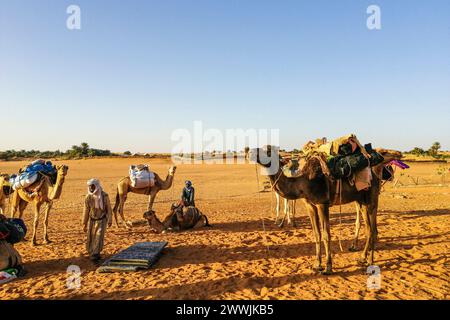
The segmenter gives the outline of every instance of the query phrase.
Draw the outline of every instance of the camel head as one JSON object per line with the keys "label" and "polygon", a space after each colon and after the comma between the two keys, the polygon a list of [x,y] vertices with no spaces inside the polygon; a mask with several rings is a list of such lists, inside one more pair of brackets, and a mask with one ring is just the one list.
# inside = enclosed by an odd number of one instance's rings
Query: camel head
{"label": "camel head", "polygon": [[262,148],[254,148],[250,150],[249,155],[250,160],[259,164],[264,167],[268,168],[272,166],[272,162],[276,162],[277,166],[281,160],[281,156],[279,154],[279,147],[269,145]]}
{"label": "camel head", "polygon": [[0,195],[2,191],[4,195],[9,196],[13,191],[12,186],[10,182],[10,178],[9,174],[4,173],[0,173]]}
{"label": "camel head", "polygon": [[144,219],[146,219],[148,222],[149,227],[154,230],[158,233],[161,233],[164,229],[164,228],[162,224],[157,217],[155,211],[153,210],[148,210],[150,211],[146,211],[143,215]]}
{"label": "camel head", "polygon": [[67,174],[69,167],[65,165],[58,165],[57,167],[56,165],[56,169],[58,173],[61,177],[65,177]]}
{"label": "camel head", "polygon": [[399,160],[403,157],[402,152],[396,150],[379,148],[374,150],[378,152],[378,153],[382,155],[385,160],[384,162],[388,162],[394,160]]}
{"label": "camel head", "polygon": [[3,184],[4,182],[8,182],[10,178],[9,174],[4,173],[0,173],[0,184]]}
{"label": "camel head", "polygon": [[182,212],[182,206],[177,203],[173,203],[172,202],[171,207],[170,211],[172,215],[174,213],[181,210]]}
{"label": "camel head", "polygon": [[174,175],[176,170],[176,166],[171,166],[169,169],[169,175],[173,175],[172,176]]}

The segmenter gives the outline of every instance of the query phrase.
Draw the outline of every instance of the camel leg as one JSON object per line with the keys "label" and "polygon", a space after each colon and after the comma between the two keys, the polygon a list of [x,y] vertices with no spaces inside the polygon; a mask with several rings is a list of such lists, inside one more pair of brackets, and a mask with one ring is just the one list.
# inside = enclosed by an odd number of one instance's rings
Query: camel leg
{"label": "camel leg", "polygon": [[15,215],[18,210],[19,210],[20,202],[21,199],[20,198],[18,195],[17,191],[13,193],[11,200],[11,209],[10,216],[11,218],[15,218]]}
{"label": "camel leg", "polygon": [[36,246],[37,242],[36,241],[36,236],[39,220],[39,216],[41,207],[41,203],[37,202],[36,202],[34,207],[35,213],[33,224],[33,231],[31,244],[32,246]]}
{"label": "camel leg", "polygon": [[314,272],[319,272],[323,271],[323,267],[321,265],[321,232],[319,226],[319,220],[317,212],[317,208],[313,205],[305,201],[305,205],[309,216],[311,221],[312,229],[314,235],[316,251],[316,262],[314,263],[312,268]]}
{"label": "camel leg", "polygon": [[150,211],[151,211],[156,197],[157,192],[155,192],[152,190],[149,196],[149,201],[147,210]]}
{"label": "camel leg", "polygon": [[44,214],[44,244],[47,244],[51,243],[48,236],[48,223],[49,213],[52,207],[53,203],[52,201],[46,203],[46,206]]}
{"label": "camel leg", "polygon": [[291,217],[292,210],[291,205],[291,201],[286,199],[285,200],[284,204],[285,206],[285,213],[287,216],[288,222],[287,220],[288,225],[290,225],[292,224]]}
{"label": "camel leg", "polygon": [[371,232],[371,240],[370,253],[368,257],[368,261],[367,261],[369,265],[373,265],[374,263],[374,255],[376,246],[376,242],[378,237],[377,224],[377,214],[378,202],[378,198],[375,198],[371,204],[369,205],[368,210],[370,222]]}
{"label": "camel leg", "polygon": [[322,232],[322,240],[324,244],[325,249],[326,261],[326,270],[322,274],[332,274],[332,268],[331,245],[331,236],[329,218],[329,206],[324,204],[320,204],[322,205],[318,205],[318,211]]}
{"label": "camel leg", "polygon": [[357,245],[359,234],[359,233],[361,226],[361,206],[359,203],[355,203],[356,211],[356,217],[355,228],[354,239],[352,245],[349,249],[349,251],[353,251],[351,252],[357,251]]}
{"label": "camel leg", "polygon": [[371,236],[372,238],[371,231],[372,227],[371,226],[371,220],[369,217],[369,209],[367,205],[361,205],[361,210],[364,220],[365,229],[366,241],[365,245],[360,257],[359,262],[362,266],[367,264],[367,257],[368,251],[372,241]]}
{"label": "camel leg", "polygon": [[277,224],[279,219],[280,209],[280,197],[277,192],[276,194],[275,192],[276,200],[276,213],[275,224]]}
{"label": "camel leg", "polygon": [[[123,195],[121,196],[119,202],[120,200],[118,211],[119,211],[119,215],[125,228],[129,229],[131,226],[128,224],[127,223],[124,216],[124,205],[127,198],[127,195]],[[119,227],[117,216],[116,217],[116,225]]]}
{"label": "camel leg", "polygon": [[291,223],[293,227],[296,227],[295,217],[296,209],[296,200],[291,200],[291,205],[292,219],[292,223]]}
{"label": "camel leg", "polygon": [[288,218],[288,224],[289,222],[289,212],[288,214],[289,206],[287,198],[286,200],[285,198],[283,202],[284,204],[284,214],[282,220],[279,225],[280,228],[283,227],[286,219],[287,216]]}
{"label": "camel leg", "polygon": [[19,204],[18,208],[19,206],[19,218],[22,219],[24,212],[24,211],[26,208],[28,204],[29,203],[23,200],[20,200]]}
{"label": "camel leg", "polygon": [[204,227],[206,224],[206,218],[205,220],[204,216],[202,216],[193,227],[193,229],[198,229]]}

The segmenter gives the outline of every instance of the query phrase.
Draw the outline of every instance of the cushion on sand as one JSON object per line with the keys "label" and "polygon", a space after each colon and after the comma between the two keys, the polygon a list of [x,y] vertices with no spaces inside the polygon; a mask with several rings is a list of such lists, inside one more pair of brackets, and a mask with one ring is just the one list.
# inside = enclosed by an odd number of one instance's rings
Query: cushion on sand
{"label": "cushion on sand", "polygon": [[163,249],[168,243],[164,241],[162,242],[143,242],[137,243],[121,251],[104,262],[97,270],[99,272],[112,272],[121,271],[123,272],[136,271],[140,269],[149,269],[159,258]]}

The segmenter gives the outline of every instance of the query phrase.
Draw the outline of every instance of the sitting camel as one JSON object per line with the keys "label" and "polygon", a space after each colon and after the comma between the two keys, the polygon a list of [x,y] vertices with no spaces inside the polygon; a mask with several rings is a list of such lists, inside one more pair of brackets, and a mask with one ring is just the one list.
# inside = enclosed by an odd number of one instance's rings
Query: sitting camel
{"label": "sitting camel", "polygon": [[188,207],[178,206],[172,203],[171,212],[162,222],[156,217],[155,211],[150,210],[144,213],[144,217],[148,222],[149,226],[158,233],[161,233],[169,230],[180,231],[190,229],[196,229],[207,226],[211,226],[208,221],[208,218],[203,214],[196,207],[190,206]]}
{"label": "sitting camel", "polygon": [[147,211],[151,211],[152,209],[155,198],[158,192],[162,190],[167,190],[171,188],[173,182],[174,176],[176,170],[176,166],[172,166],[169,170],[166,179],[162,180],[159,175],[155,173],[155,182],[154,186],[143,188],[138,188],[132,187],[130,177],[128,176],[121,179],[118,184],[115,202],[113,209],[115,222],[117,227],[119,227],[117,212],[119,212],[122,222],[126,228],[130,228],[132,225],[131,221],[126,222],[124,215],[124,206],[129,192],[137,194],[149,195],[149,201]]}
{"label": "sitting camel", "polygon": [[40,210],[42,205],[46,204],[44,215],[44,244],[47,244],[51,242],[48,237],[48,217],[54,201],[60,198],[62,192],[62,188],[68,171],[68,166],[64,165],[56,166],[57,172],[57,176],[55,184],[52,183],[49,177],[42,175],[42,178],[37,181],[26,189],[17,189],[12,195],[11,205],[12,205],[11,217],[14,217],[16,212],[19,211],[19,218],[22,218],[24,210],[29,203],[32,203],[35,211],[33,226],[33,231],[31,245],[36,246],[36,234],[38,225]]}
{"label": "sitting camel", "polygon": [[[381,181],[378,174],[374,174],[370,188],[366,190],[359,191],[345,179],[341,183],[327,175],[328,169],[324,161],[316,157],[309,160],[302,169],[301,175],[294,178],[288,178],[283,174],[278,149],[270,146],[266,151],[259,148],[252,150],[252,157],[257,163],[266,168],[271,168],[273,163],[276,172],[270,172],[268,176],[276,192],[287,200],[304,199],[310,218],[315,239],[316,249],[316,260],[312,270],[326,274],[332,273],[330,218],[329,210],[330,206],[350,203],[356,201],[360,206],[365,221],[366,233],[366,243],[359,262],[368,265],[373,265],[374,259],[375,243],[377,238],[376,231],[376,217],[378,206],[378,199],[381,186]],[[326,257],[326,267],[325,272],[322,266],[321,247],[322,240],[324,244]],[[270,161],[260,159],[265,154]]]}

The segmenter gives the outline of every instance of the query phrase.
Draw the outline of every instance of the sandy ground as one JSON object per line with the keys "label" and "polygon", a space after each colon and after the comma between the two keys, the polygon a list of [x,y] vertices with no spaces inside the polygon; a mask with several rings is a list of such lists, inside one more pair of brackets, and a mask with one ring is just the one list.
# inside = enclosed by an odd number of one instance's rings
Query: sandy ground
{"label": "sandy ground", "polygon": [[[149,160],[123,159],[66,160],[70,168],[61,199],[56,201],[50,217],[49,234],[54,243],[31,248],[29,241],[16,245],[24,259],[28,273],[25,277],[0,286],[0,299],[266,299],[448,299],[450,295],[449,278],[450,218],[450,187],[446,185],[408,185],[407,178],[397,189],[388,184],[381,196],[379,215],[379,240],[376,262],[381,269],[381,289],[375,292],[367,289],[367,277],[364,270],[355,263],[360,254],[347,251],[351,242],[355,217],[354,205],[342,206],[342,223],[339,223],[339,207],[333,208],[331,217],[333,244],[334,274],[329,276],[315,275],[310,270],[315,252],[310,225],[302,203],[297,203],[297,227],[276,228],[271,217],[271,205],[276,199],[269,193],[259,193],[254,165],[179,165],[175,178],[174,189],[160,192],[154,207],[160,218],[168,214],[170,205],[179,195],[185,179],[190,178],[196,187],[197,205],[208,216],[214,227],[196,231],[159,235],[150,232],[147,226],[134,228],[130,231],[113,227],[107,233],[104,255],[108,256],[136,242],[167,240],[169,244],[161,259],[151,270],[133,273],[99,274],[86,257],[84,246],[85,235],[81,232],[80,219],[87,179],[98,176],[113,201],[117,180],[127,174],[128,165]],[[126,218],[133,220],[140,219],[147,203],[147,196],[130,195],[125,208]],[[82,284],[79,290],[66,289],[67,267],[73,264],[80,266],[82,273]],[[413,164],[407,175],[429,178],[435,175],[437,164]],[[151,167],[163,177],[171,164],[160,160],[150,160]],[[15,172],[25,163],[13,162],[0,162],[0,172]],[[31,228],[32,210],[28,207],[23,217]],[[42,223],[38,233],[38,242],[42,244]],[[345,251],[340,252],[338,238],[342,241]]]}

